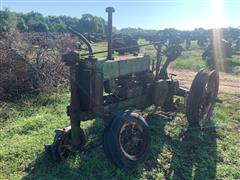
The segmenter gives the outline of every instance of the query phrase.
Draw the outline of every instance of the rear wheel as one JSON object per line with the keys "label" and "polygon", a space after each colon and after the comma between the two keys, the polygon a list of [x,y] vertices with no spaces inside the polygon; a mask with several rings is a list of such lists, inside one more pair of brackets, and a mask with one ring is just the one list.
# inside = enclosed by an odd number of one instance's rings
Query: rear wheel
{"label": "rear wheel", "polygon": [[121,168],[126,168],[131,169],[135,168],[146,160],[149,151],[150,143],[150,138],[149,129],[147,124],[143,117],[133,112],[127,111],[122,113],[114,118],[111,124],[105,129],[104,136],[104,140],[103,144],[105,153],[108,158],[116,165]]}
{"label": "rear wheel", "polygon": [[216,104],[219,85],[219,79],[218,72],[214,70],[210,72],[205,71],[201,70],[196,76],[191,86],[188,98],[187,99],[187,108],[186,110],[187,114],[187,118],[190,126],[201,126],[207,121],[211,120],[211,118],[215,104]]}

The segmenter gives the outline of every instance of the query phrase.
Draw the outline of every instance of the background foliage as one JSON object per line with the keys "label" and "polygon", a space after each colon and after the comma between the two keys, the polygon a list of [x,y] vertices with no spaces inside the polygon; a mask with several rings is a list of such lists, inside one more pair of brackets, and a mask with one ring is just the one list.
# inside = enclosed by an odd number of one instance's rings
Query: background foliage
{"label": "background foliage", "polygon": [[103,18],[91,15],[92,14],[83,14],[81,19],[77,18],[68,16],[47,16],[45,17],[41,14],[37,12],[32,11],[26,14],[13,12],[6,8],[2,11],[0,11],[0,32],[11,32],[15,31],[26,32],[67,32],[69,27],[76,29],[83,33],[85,32],[92,33],[104,33],[106,29],[106,22]]}

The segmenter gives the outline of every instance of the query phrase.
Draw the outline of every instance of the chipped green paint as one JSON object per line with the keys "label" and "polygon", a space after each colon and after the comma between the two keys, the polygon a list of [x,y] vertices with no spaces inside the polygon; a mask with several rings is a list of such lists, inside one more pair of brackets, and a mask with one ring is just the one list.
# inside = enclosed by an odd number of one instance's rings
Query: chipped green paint
{"label": "chipped green paint", "polygon": [[120,76],[128,75],[134,73],[146,71],[150,70],[150,57],[148,56],[139,56],[137,57],[120,60],[113,60],[101,61],[97,61],[97,64],[96,64],[98,71],[99,69],[102,73],[103,72],[104,79],[111,79],[116,78]]}

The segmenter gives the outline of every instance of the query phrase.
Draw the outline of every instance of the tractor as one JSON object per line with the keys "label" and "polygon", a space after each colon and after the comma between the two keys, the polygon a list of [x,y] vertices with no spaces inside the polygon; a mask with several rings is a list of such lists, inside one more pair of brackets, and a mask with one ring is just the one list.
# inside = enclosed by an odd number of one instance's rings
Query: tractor
{"label": "tractor", "polygon": [[211,120],[212,115],[215,104],[220,100],[217,98],[219,83],[218,71],[210,71],[202,70],[198,72],[192,83],[190,90],[180,86],[178,80],[173,79],[174,75],[167,72],[170,63],[181,55],[182,49],[177,40],[170,35],[166,36],[159,33],[156,36],[155,41],[150,43],[156,48],[157,58],[154,62],[148,55],[128,56],[113,58],[112,52],[117,49],[112,49],[112,15],[115,8],[109,7],[105,10],[108,14],[108,34],[107,39],[108,43],[107,56],[104,60],[99,60],[93,55],[103,51],[93,52],[91,45],[85,37],[74,30],[70,30],[81,39],[85,43],[88,48],[88,53],[82,54],[78,52],[72,51],[62,56],[62,60],[70,68],[70,104],[67,108],[67,114],[70,118],[70,126],[62,129],[57,129],[53,143],[50,145],[45,145],[46,152],[50,155],[52,159],[58,161],[66,159],[73,152],[82,151],[87,143],[84,131],[81,127],[81,122],[95,118],[103,120],[105,127],[103,134],[102,143],[104,151],[108,159],[119,168],[128,169],[135,168],[146,160],[150,149],[151,139],[148,123],[141,114],[147,107],[154,106],[160,108],[164,112],[177,112],[180,106],[178,97],[183,97],[185,101],[183,110],[186,114],[189,126],[202,127],[205,122]]}

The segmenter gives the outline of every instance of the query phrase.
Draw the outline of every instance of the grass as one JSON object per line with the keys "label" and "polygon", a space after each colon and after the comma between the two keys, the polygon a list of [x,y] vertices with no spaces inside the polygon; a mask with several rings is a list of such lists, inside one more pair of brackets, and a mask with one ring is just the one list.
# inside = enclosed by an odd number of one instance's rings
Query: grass
{"label": "grass", "polygon": [[227,58],[224,64],[225,67],[225,71],[229,72],[233,72],[235,74],[240,74],[240,56],[238,55],[233,55],[232,58]]}
{"label": "grass", "polygon": [[[162,179],[166,178],[171,179],[214,179],[240,179],[240,174],[239,170],[240,164],[240,110],[238,104],[240,100],[240,96],[220,95],[224,102],[216,106],[214,121],[219,127],[216,132],[212,131],[203,135],[196,133],[196,135],[190,132],[197,132],[197,130],[193,130],[183,133],[183,129],[187,127],[186,119],[183,114],[179,113],[177,117],[170,121],[165,120],[156,113],[148,116],[152,140],[151,152],[148,159],[145,164],[135,170],[129,171],[120,170],[110,163],[105,156],[101,146],[87,153],[71,156],[68,160],[58,163],[51,162],[45,155],[43,145],[52,142],[55,129],[65,127],[69,125],[69,121],[65,113],[69,98],[68,92],[60,92],[49,96],[44,95],[28,98],[16,104],[7,103],[1,106],[0,115],[0,120],[1,124],[0,135],[1,142],[0,147],[0,179]],[[104,126],[100,120],[91,120],[81,123],[84,129],[88,138],[92,141],[97,141],[101,137]]]}
{"label": "grass", "polygon": [[198,70],[203,68],[206,67],[206,62],[201,58],[201,54],[196,55],[194,54],[189,54],[187,55],[182,55],[173,62],[170,66],[171,68],[182,69],[189,69]]}
{"label": "grass", "polygon": [[[174,61],[171,63],[170,64],[170,68],[181,69],[185,69],[198,70],[203,68],[206,67],[206,61],[202,60],[201,55],[201,51],[195,51],[195,50],[193,51],[185,52]],[[146,54],[150,55],[151,59],[157,60],[156,59],[156,52],[152,51],[148,51]],[[163,57],[163,62],[160,64],[163,64],[164,60],[164,58]]]}
{"label": "grass", "polygon": [[[148,116],[149,123],[151,131],[152,142],[150,155],[146,163],[135,170],[129,171],[120,170],[109,162],[105,156],[101,146],[87,153],[76,154],[65,161],[58,163],[51,162],[46,156],[44,150],[44,144],[52,143],[55,129],[65,127],[69,125],[69,120],[66,114],[66,107],[69,102],[69,96],[68,92],[59,92],[51,95],[41,94],[43,95],[29,97],[16,103],[0,103],[0,123],[1,123],[0,136],[1,141],[0,148],[0,179],[214,179],[240,179],[240,173],[239,169],[240,165],[240,112],[239,105],[240,97],[231,95],[220,95],[224,102],[216,106],[214,123],[220,127],[215,130],[204,134],[198,133],[198,129],[191,129],[185,132],[183,130],[188,126],[184,115],[180,113],[173,120],[168,121],[160,117],[157,113]],[[185,53],[170,65],[174,68],[199,69],[206,64],[201,58],[200,51],[194,50],[189,53]],[[104,126],[100,119],[94,119],[82,123],[88,139],[95,142],[101,139]],[[106,42],[92,45],[95,52],[106,48]],[[147,53],[154,57],[153,47],[146,47]],[[239,63],[239,56],[233,56],[233,63]],[[103,57],[107,54],[100,54],[96,57]]]}

